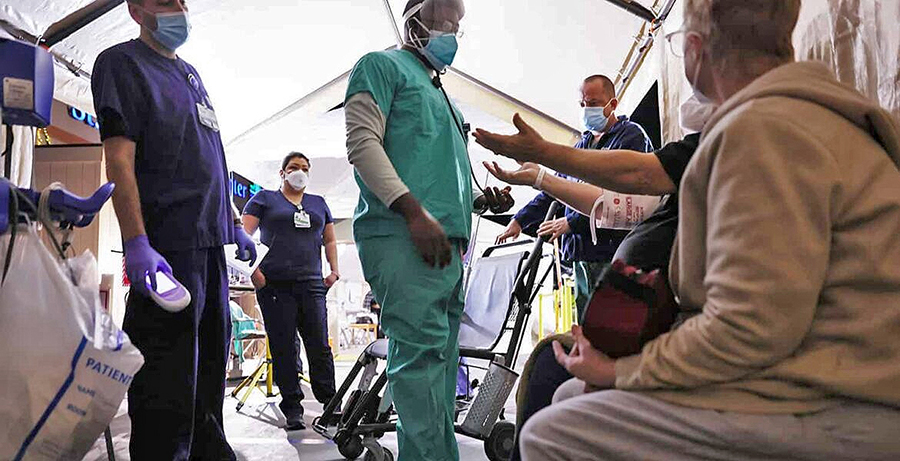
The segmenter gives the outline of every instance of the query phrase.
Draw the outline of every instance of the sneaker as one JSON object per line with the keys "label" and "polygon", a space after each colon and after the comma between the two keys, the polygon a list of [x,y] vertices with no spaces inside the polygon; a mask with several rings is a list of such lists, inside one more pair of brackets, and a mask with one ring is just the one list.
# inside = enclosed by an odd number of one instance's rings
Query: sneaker
{"label": "sneaker", "polygon": [[303,412],[293,413],[289,415],[286,415],[287,422],[285,426],[285,430],[290,431],[295,431],[307,429],[305,423],[303,419]]}

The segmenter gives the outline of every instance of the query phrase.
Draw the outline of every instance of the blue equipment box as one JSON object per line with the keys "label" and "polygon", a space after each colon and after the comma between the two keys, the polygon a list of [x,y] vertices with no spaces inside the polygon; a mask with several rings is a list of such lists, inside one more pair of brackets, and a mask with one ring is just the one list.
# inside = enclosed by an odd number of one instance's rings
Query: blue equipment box
{"label": "blue equipment box", "polygon": [[47,127],[51,122],[51,112],[54,89],[54,68],[52,55],[45,49],[21,41],[0,39],[0,107],[4,124],[40,127]]}

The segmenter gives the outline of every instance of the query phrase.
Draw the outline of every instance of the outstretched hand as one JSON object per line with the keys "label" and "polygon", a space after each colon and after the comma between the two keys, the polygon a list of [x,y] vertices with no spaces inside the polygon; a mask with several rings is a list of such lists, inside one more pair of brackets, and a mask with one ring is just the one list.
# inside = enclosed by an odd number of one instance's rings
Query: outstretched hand
{"label": "outstretched hand", "polygon": [[517,112],[512,120],[519,133],[513,135],[501,135],[477,128],[473,134],[476,142],[487,149],[504,156],[523,162],[536,162],[544,150],[545,141],[540,134],[524,121]]}
{"label": "outstretched hand", "polygon": [[534,163],[524,163],[520,164],[520,168],[516,170],[507,170],[501,167],[495,162],[483,162],[484,167],[496,178],[506,183],[513,185],[533,186],[536,181],[538,173],[540,172],[541,167]]}

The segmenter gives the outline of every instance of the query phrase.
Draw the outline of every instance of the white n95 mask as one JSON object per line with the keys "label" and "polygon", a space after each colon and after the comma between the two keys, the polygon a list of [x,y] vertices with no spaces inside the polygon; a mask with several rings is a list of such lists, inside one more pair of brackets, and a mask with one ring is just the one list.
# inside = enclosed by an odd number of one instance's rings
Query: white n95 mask
{"label": "white n95 mask", "polygon": [[683,103],[679,108],[680,116],[680,125],[687,134],[701,132],[709,119],[718,108],[717,104],[696,90],[692,96]]}
{"label": "white n95 mask", "polygon": [[285,179],[292,188],[298,191],[305,189],[309,183],[309,178],[308,174],[301,170],[298,170],[286,175]]}

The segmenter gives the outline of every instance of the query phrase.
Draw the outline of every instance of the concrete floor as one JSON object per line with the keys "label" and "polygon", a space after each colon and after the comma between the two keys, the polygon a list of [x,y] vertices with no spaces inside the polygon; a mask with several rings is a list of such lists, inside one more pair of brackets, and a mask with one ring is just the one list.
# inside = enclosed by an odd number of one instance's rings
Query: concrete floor
{"label": "concrete floor", "polygon": [[[224,409],[225,429],[229,441],[236,452],[239,460],[253,461],[262,460],[343,461],[334,443],[323,438],[310,429],[288,432],[283,429],[284,418],[276,406],[280,397],[266,398],[263,393],[255,391],[240,412],[236,411],[237,400],[230,396],[231,390],[236,383],[229,383]],[[129,460],[128,447],[130,423],[124,402],[111,425],[115,451],[116,461]],[[461,461],[478,461],[487,460],[483,447],[483,442],[457,434]],[[335,364],[338,387],[349,373],[357,353],[353,351],[340,357]],[[323,407],[313,399],[308,385],[304,382],[304,392],[308,399],[304,401],[307,425],[311,425],[312,419],[321,414]],[[88,461],[107,461],[106,447],[102,437],[84,459]],[[384,436],[379,442],[397,455],[397,436],[391,433]],[[514,394],[506,404],[506,414],[512,419],[515,415]],[[528,348],[523,347],[523,354],[526,358]],[[245,369],[254,365],[245,363]]]}

